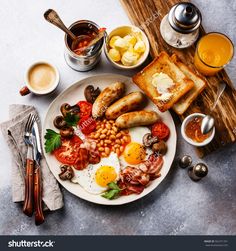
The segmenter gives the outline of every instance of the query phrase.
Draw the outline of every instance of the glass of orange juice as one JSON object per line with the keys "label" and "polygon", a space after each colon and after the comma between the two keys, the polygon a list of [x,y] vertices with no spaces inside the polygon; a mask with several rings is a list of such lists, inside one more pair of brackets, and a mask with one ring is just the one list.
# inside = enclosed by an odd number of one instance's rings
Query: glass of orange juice
{"label": "glass of orange juice", "polygon": [[202,37],[198,42],[194,58],[194,64],[197,69],[204,75],[209,76],[211,76],[215,74],[222,69],[230,62],[233,57],[234,53],[234,46],[231,40],[225,35],[221,33],[215,32],[211,32]]}

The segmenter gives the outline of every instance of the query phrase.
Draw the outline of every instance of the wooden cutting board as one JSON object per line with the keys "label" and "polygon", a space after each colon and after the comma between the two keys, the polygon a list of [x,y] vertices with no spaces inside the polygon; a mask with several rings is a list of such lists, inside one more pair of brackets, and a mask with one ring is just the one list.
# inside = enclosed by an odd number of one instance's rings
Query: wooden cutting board
{"label": "wooden cutting board", "polygon": [[[236,92],[233,87],[232,83],[224,70],[223,70],[215,76],[205,78],[207,81],[207,87],[198,97],[188,109],[180,118],[182,120],[191,113],[200,112],[207,114],[209,113],[216,96],[218,84],[219,82],[224,80],[228,84],[224,92],[219,101],[217,106],[212,114],[215,119],[216,133],[214,140],[208,145],[197,149],[198,155],[202,157],[226,145],[236,141]],[[151,55],[153,58],[158,55],[158,53],[164,50],[171,55],[172,53],[176,53],[180,58],[184,62],[194,71],[196,72],[193,63],[193,59],[195,51],[195,45],[185,49],[176,49],[170,46],[162,39],[159,28],[161,20],[169,11],[172,6],[181,1],[177,0],[121,0],[122,5],[127,13],[132,23],[140,28],[145,32],[149,39],[151,48]],[[205,32],[202,26],[200,27],[200,38]]]}

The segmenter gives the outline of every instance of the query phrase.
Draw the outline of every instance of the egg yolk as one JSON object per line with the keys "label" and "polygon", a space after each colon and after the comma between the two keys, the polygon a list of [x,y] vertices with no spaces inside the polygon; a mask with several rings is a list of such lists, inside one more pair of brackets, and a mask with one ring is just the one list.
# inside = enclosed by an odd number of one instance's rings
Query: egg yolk
{"label": "egg yolk", "polygon": [[141,163],[144,159],[145,161],[146,153],[145,148],[141,145],[139,143],[131,142],[133,143],[129,143],[125,148],[124,153],[124,158],[127,163],[135,165]]}
{"label": "egg yolk", "polygon": [[97,184],[103,187],[106,187],[108,183],[115,181],[117,177],[117,175],[115,171],[114,167],[110,166],[102,166],[96,171],[95,178]]}

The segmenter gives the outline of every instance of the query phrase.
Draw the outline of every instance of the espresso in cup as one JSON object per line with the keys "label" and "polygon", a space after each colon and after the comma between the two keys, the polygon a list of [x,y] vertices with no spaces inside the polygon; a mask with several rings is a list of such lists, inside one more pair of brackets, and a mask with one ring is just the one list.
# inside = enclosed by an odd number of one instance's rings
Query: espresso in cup
{"label": "espresso in cup", "polygon": [[31,92],[38,95],[42,95],[50,93],[56,88],[59,82],[59,74],[56,68],[50,64],[45,62],[39,62],[34,64],[30,67],[26,73],[25,82],[26,82],[26,86],[21,89],[19,93],[23,96],[26,95]]}

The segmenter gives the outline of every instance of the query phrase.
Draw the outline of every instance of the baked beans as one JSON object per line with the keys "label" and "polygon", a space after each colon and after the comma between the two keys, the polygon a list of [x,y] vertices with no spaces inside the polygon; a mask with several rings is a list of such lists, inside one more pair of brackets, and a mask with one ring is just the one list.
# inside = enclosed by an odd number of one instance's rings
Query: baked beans
{"label": "baked beans", "polygon": [[123,130],[121,130],[115,125],[115,121],[113,120],[108,120],[105,119],[97,121],[96,131],[92,132],[89,136],[89,138],[93,139],[96,143],[97,150],[98,150],[102,158],[103,157],[107,157],[109,156],[111,151],[117,153],[118,156],[120,156],[124,150],[126,145],[130,142],[130,137],[129,132],[127,129]]}

